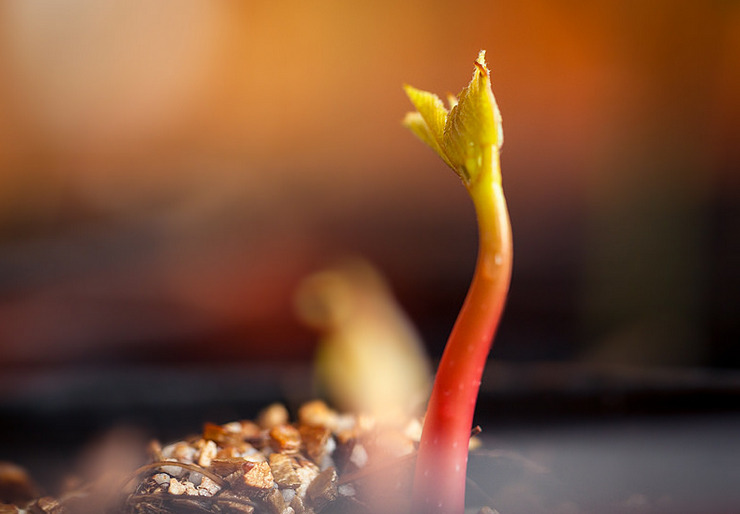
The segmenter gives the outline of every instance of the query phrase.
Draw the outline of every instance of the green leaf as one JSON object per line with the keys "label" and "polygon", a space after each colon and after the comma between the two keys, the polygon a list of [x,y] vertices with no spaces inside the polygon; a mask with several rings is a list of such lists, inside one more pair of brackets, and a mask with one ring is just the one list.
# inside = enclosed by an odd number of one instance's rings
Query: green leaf
{"label": "green leaf", "polygon": [[408,86],[403,87],[418,112],[407,114],[404,124],[424,142],[434,149],[437,154],[455,171],[468,186],[475,181],[492,146],[499,150],[503,142],[503,135],[500,113],[492,92],[490,77],[485,60],[485,51],[481,51],[476,61],[472,80],[456,98],[449,98],[451,109],[449,113],[437,95]]}

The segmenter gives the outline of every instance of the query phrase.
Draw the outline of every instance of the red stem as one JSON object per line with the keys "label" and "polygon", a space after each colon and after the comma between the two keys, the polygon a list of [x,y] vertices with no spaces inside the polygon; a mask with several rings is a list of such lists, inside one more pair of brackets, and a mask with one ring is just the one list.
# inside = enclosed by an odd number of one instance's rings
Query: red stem
{"label": "red stem", "polygon": [[479,246],[476,267],[470,288],[443,353],[428,406],[416,464],[412,509],[413,514],[462,514],[464,510],[465,485],[469,438],[482,375],[492,344],[492,339],[500,320],[509,286],[512,262],[511,229],[500,180],[498,161],[498,151],[494,148],[492,152],[485,152],[491,161],[474,184],[467,186],[475,204],[479,230]]}

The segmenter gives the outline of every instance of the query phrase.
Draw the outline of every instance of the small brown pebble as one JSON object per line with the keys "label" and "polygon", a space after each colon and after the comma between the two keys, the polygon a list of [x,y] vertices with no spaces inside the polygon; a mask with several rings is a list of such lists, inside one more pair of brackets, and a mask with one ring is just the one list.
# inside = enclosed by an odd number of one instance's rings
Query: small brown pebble
{"label": "small brown pebble", "polygon": [[208,477],[204,476],[201,481],[200,485],[198,487],[198,491],[200,495],[208,497],[213,496],[220,491],[221,487]]}
{"label": "small brown pebble", "polygon": [[297,495],[293,497],[290,503],[290,506],[296,514],[308,514],[311,512],[305,505],[303,499]]}
{"label": "small brown pebble", "polygon": [[219,502],[219,504],[227,509],[223,511],[231,514],[252,514],[255,512],[254,507],[236,502],[231,501]]}
{"label": "small brown pebble", "polygon": [[217,446],[215,442],[211,440],[206,440],[203,444],[198,457],[198,464],[203,467],[209,467],[213,459],[217,454],[218,450]]}
{"label": "small brown pebble", "polygon": [[491,509],[490,507],[484,506],[478,512],[478,514],[498,514],[498,511]]}
{"label": "small brown pebble", "polygon": [[300,450],[301,444],[301,439],[300,432],[294,426],[285,424],[273,427],[270,431],[270,435],[272,447],[277,451],[284,453],[296,453]]}
{"label": "small brown pebble", "polygon": [[237,444],[241,439],[240,434],[235,434],[226,430],[222,426],[211,423],[205,423],[202,434],[202,439],[210,440],[222,445],[226,445]]}
{"label": "small brown pebble", "polygon": [[166,473],[157,473],[152,477],[155,482],[159,485],[165,484],[165,483],[169,484],[169,481],[171,477]]}
{"label": "small brown pebble", "polygon": [[224,512],[230,514],[252,514],[255,512],[255,508],[249,499],[246,501],[239,497],[233,497],[232,493],[228,491],[220,497],[218,501],[220,512]]}
{"label": "small brown pebble", "polygon": [[273,489],[268,492],[260,502],[268,514],[283,514],[286,508],[285,502],[281,493],[278,489]]}
{"label": "small brown pebble", "polygon": [[322,400],[314,400],[301,406],[298,411],[298,420],[300,424],[312,426],[322,426],[330,428],[334,426],[337,415],[337,413],[331,409]]}
{"label": "small brown pebble", "polygon": [[185,442],[178,442],[173,445],[165,448],[164,453],[165,457],[175,458],[179,462],[188,463],[192,463],[195,457],[196,449]]}
{"label": "small brown pebble", "polygon": [[168,493],[174,495],[181,495],[186,493],[186,487],[179,481],[175,478],[170,478],[168,490]]}
{"label": "small brown pebble", "polygon": [[259,453],[250,443],[244,442],[239,442],[238,444],[225,447],[217,450],[217,452],[214,458],[221,459],[230,459],[243,457],[246,455]]}
{"label": "small brown pebble", "polygon": [[262,430],[256,422],[249,420],[244,420],[240,422],[241,426],[241,432],[240,434],[242,439],[249,441],[260,439],[262,435]]}
{"label": "small brown pebble", "polygon": [[316,462],[320,464],[327,452],[327,444],[330,434],[330,429],[320,426],[300,425],[299,430],[307,455]]}
{"label": "small brown pebble", "polygon": [[296,473],[294,465],[295,462],[293,458],[285,454],[273,453],[269,456],[269,463],[275,482],[282,488],[287,488],[294,489],[301,485],[301,481],[299,475]]}
{"label": "small brown pebble", "polygon": [[305,460],[300,462],[295,471],[299,477],[301,484],[296,490],[297,494],[304,497],[309,486],[318,475],[319,473],[319,468],[312,462]]}
{"label": "small brown pebble", "polygon": [[242,430],[242,426],[240,422],[239,422],[233,421],[235,422],[231,422],[221,425],[224,430],[228,433],[237,434],[237,435],[241,435]]}
{"label": "small brown pebble", "polygon": [[240,457],[236,457],[232,458],[217,458],[212,460],[210,468],[213,472],[220,476],[225,477],[242,469],[242,465],[245,463],[245,459]]}
{"label": "small brown pebble", "polygon": [[224,448],[218,450],[216,455],[213,460],[228,460],[237,458],[241,456],[241,453],[238,448],[233,446],[228,447]]}
{"label": "small brown pebble", "polygon": [[274,483],[274,479],[269,464],[266,462],[246,462],[241,466],[244,472],[243,483],[246,487],[254,489],[263,490],[273,489]]}
{"label": "small brown pebble", "polygon": [[307,490],[306,494],[312,506],[316,512],[320,512],[325,507],[336,499],[338,495],[337,484],[338,477],[335,468],[328,468],[322,472],[312,481]]}
{"label": "small brown pebble", "polygon": [[271,429],[277,426],[289,423],[289,414],[287,408],[283,405],[279,403],[274,403],[262,410],[259,414],[257,420],[258,425],[263,429]]}

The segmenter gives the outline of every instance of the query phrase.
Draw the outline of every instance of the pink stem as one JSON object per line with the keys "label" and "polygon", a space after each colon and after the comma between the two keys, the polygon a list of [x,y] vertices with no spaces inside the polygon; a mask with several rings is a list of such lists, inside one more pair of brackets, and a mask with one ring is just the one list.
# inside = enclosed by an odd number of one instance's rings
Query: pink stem
{"label": "pink stem", "polygon": [[469,291],[449,338],[439,366],[425,419],[415,472],[412,510],[413,514],[462,514],[464,510],[465,488],[468,447],[474,412],[482,375],[492,344],[492,339],[500,320],[509,286],[512,262],[511,230],[498,171],[498,151],[493,151],[491,168],[498,180],[485,177],[469,189],[475,205],[479,229],[479,246],[476,268]]}

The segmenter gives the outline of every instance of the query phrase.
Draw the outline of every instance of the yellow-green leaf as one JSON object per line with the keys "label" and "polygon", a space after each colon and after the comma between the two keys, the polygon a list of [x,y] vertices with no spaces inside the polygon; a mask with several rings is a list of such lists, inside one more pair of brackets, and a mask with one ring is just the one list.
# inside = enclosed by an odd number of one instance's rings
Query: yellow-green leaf
{"label": "yellow-green leaf", "polygon": [[503,142],[501,118],[491,87],[490,75],[485,62],[485,52],[481,51],[476,62],[472,80],[456,98],[448,98],[451,109],[448,113],[443,103],[436,95],[405,85],[405,90],[409,98],[416,108],[418,112],[408,114],[404,122],[419,138],[435,150],[440,156],[461,178],[468,186],[477,177],[481,166],[485,166],[486,155],[490,155],[491,146],[499,150]]}
{"label": "yellow-green leaf", "polygon": [[416,108],[418,113],[427,125],[431,133],[436,140],[441,143],[448,113],[443,103],[438,96],[432,93],[420,90],[407,85],[404,88],[409,98]]}

